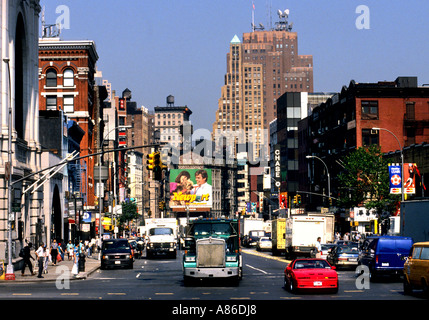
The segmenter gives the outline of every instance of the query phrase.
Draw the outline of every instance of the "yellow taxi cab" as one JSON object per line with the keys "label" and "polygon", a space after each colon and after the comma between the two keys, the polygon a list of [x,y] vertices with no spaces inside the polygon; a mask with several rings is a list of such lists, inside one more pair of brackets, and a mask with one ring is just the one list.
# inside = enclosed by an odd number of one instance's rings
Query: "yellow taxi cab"
{"label": "yellow taxi cab", "polygon": [[427,296],[429,293],[429,242],[418,242],[413,244],[410,255],[404,264],[404,294],[411,294],[413,289],[423,290]]}

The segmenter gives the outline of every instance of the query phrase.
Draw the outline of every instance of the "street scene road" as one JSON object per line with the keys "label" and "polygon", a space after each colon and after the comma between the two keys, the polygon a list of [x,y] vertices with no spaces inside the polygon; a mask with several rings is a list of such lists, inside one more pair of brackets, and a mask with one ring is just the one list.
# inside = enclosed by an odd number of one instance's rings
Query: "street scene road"
{"label": "street scene road", "polygon": [[314,293],[292,294],[285,289],[283,284],[284,270],[288,261],[283,257],[272,257],[271,253],[263,253],[257,252],[253,249],[243,249],[243,278],[237,287],[218,280],[201,282],[188,287],[184,287],[181,263],[181,251],[176,259],[158,257],[151,259],[142,258],[136,259],[132,270],[125,269],[99,270],[93,273],[85,280],[70,281],[70,289],[58,289],[55,282],[8,283],[0,288],[0,299],[36,299],[49,300],[54,299],[105,300],[220,300],[241,301],[264,300],[391,300],[424,300],[425,298],[421,292],[417,291],[411,296],[404,296],[401,279],[388,278],[369,283],[369,289],[359,289],[356,284],[358,276],[354,270],[339,270],[339,290],[337,294]]}

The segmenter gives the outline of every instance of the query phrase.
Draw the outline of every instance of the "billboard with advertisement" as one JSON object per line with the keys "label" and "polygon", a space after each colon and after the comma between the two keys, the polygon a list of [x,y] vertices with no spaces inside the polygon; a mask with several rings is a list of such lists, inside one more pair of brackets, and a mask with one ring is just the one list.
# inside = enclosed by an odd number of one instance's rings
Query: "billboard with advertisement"
{"label": "billboard with advertisement", "polygon": [[170,200],[169,207],[175,210],[185,210],[187,204],[190,210],[197,208],[209,210],[212,206],[213,199],[212,188],[212,173],[211,169],[172,169],[170,172]]}
{"label": "billboard with advertisement", "polygon": [[393,194],[401,194],[401,167],[398,165],[389,165],[389,183],[390,193]]}
{"label": "billboard with advertisement", "polygon": [[[405,163],[403,168],[404,178],[404,186],[403,184],[405,194],[416,194],[416,175],[420,176],[420,173],[416,164],[417,163]],[[390,192],[392,194],[401,194],[401,165],[389,165]],[[425,188],[424,184],[423,186],[424,190]]]}

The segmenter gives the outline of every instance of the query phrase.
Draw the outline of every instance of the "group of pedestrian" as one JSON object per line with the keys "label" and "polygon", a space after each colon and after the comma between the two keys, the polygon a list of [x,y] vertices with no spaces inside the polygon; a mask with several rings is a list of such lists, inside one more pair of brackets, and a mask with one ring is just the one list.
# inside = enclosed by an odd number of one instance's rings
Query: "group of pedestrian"
{"label": "group of pedestrian", "polygon": [[73,265],[72,274],[77,275],[79,271],[78,265],[79,257],[83,257],[85,253],[84,245],[80,242],[76,241],[73,245],[71,239],[67,245],[58,242],[54,239],[48,249],[46,244],[42,242],[35,252],[36,260],[31,254],[31,249],[33,246],[31,242],[24,247],[22,256],[24,261],[24,265],[21,271],[21,275],[24,276],[25,268],[28,267],[31,275],[35,275],[33,268],[33,264],[31,260],[37,261],[38,271],[37,278],[43,278],[42,274],[47,274],[47,268],[50,262],[55,265],[64,260],[66,252],[69,260],[73,260]]}

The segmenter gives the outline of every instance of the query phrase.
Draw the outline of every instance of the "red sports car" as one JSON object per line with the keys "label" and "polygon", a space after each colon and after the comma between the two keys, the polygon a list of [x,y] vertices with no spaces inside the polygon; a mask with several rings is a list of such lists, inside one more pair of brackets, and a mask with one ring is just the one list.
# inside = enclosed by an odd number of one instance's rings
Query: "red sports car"
{"label": "red sports car", "polygon": [[284,285],[286,289],[294,293],[295,293],[299,290],[317,289],[318,290],[327,290],[336,293],[338,292],[338,275],[335,269],[335,266],[331,266],[326,260],[320,259],[295,259],[287,266],[284,272]]}

